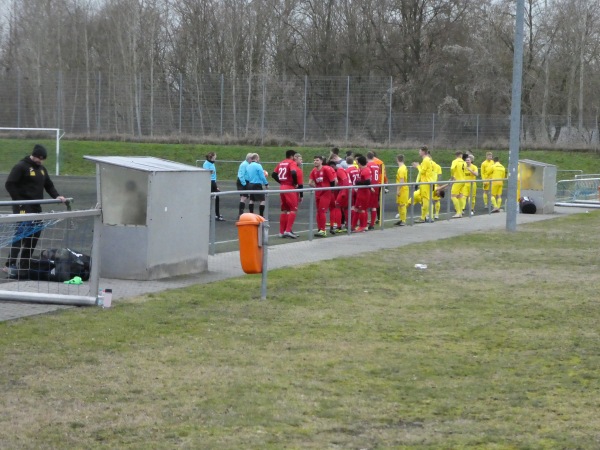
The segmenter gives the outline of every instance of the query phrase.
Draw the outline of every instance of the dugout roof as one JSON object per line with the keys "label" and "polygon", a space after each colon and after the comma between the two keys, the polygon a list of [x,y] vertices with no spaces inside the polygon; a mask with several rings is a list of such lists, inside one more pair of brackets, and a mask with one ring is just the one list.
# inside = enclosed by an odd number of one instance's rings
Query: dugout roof
{"label": "dugout roof", "polygon": [[84,156],[84,159],[103,164],[107,164],[146,172],[172,172],[195,171],[204,171],[205,169],[185,164],[175,162],[154,157],[144,157],[108,156]]}

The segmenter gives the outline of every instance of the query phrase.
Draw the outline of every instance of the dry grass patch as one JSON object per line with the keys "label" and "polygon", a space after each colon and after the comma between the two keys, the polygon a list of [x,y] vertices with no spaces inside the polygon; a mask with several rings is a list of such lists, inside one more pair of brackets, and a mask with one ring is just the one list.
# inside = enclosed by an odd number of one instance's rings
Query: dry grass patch
{"label": "dry grass patch", "polygon": [[[148,296],[107,310],[83,309],[0,324],[0,350],[3,355],[0,378],[3,388],[0,418],[2,447],[235,448],[597,448],[600,425],[597,415],[598,367],[597,249],[600,238],[593,233],[600,224],[600,214],[588,214],[528,225],[516,233],[482,233],[273,272],[269,279],[269,301],[256,302],[260,279],[249,277]],[[414,270],[414,262],[428,262],[428,271]]]}

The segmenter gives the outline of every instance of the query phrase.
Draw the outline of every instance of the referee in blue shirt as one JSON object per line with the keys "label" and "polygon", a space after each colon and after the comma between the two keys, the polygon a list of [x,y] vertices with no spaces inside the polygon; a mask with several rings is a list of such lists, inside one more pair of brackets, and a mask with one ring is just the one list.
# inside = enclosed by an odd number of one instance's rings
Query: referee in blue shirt
{"label": "referee in blue shirt", "polygon": [[[217,185],[217,174],[216,167],[214,163],[217,156],[215,152],[209,152],[206,156],[206,160],[203,165],[203,168],[211,171],[211,192],[221,192]],[[215,221],[222,221],[226,220],[220,215],[220,200],[219,196],[215,196]]]}
{"label": "referee in blue shirt", "polygon": [[[263,190],[263,186],[267,187],[268,185],[264,170],[261,164],[259,164],[259,154],[254,153],[246,170],[249,181],[248,186],[248,190],[252,191]],[[250,201],[259,202],[259,214],[263,217],[265,208],[265,194],[250,194]],[[253,212],[253,205],[249,205],[250,212]]]}

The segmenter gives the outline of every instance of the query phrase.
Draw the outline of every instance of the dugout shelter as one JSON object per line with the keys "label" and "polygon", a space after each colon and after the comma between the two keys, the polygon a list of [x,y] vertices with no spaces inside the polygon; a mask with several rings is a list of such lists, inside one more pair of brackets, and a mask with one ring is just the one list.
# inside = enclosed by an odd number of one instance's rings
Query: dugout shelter
{"label": "dugout shelter", "polygon": [[108,278],[140,280],[152,280],[203,272],[208,269],[209,226],[210,220],[210,171],[192,166],[152,157],[109,156],[105,157],[84,156],[96,164],[98,202],[102,210],[102,221],[100,243],[101,277]]}

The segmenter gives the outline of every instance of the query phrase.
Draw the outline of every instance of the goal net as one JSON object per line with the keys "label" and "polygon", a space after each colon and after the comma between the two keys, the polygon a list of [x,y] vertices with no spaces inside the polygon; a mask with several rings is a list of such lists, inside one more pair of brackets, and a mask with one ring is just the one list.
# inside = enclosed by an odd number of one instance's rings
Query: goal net
{"label": "goal net", "polygon": [[[94,249],[94,228],[98,226],[101,211],[97,209],[90,210],[49,212],[34,214],[0,214],[0,301],[4,301],[74,305],[94,305],[97,297],[99,268],[93,265],[97,249]],[[11,202],[1,202],[2,207]],[[50,200],[43,200],[39,202],[50,202]],[[55,209],[62,209],[60,205]]]}

